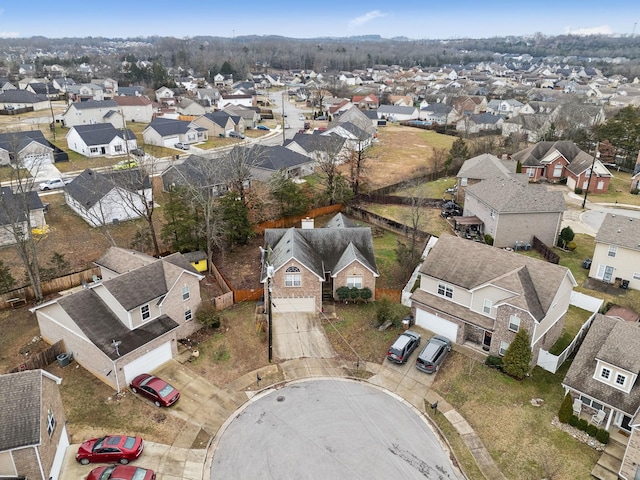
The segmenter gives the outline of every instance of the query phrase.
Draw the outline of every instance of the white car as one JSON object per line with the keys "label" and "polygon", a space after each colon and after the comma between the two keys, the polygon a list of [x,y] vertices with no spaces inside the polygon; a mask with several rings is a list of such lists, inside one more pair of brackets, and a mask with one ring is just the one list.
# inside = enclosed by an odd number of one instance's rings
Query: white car
{"label": "white car", "polygon": [[54,179],[50,179],[44,182],[39,184],[40,191],[45,191],[60,188],[62,188],[69,183],[71,180],[59,178]]}
{"label": "white car", "polygon": [[184,150],[188,150],[190,149],[190,145],[186,143],[183,143],[179,142],[174,145],[175,148]]}

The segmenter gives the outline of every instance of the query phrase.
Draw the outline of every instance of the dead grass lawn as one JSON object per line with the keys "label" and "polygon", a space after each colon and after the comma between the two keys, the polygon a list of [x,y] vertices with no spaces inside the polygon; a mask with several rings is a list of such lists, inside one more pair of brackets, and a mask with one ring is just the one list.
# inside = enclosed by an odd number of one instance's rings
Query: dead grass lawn
{"label": "dead grass lawn", "polygon": [[[411,207],[400,205],[376,204],[362,204],[361,207],[372,212],[405,225],[412,225],[411,214]],[[428,209],[426,208],[421,210],[421,218],[419,224],[419,230],[426,232],[439,237],[444,233],[451,233],[451,228],[447,222],[440,215],[441,209]]]}

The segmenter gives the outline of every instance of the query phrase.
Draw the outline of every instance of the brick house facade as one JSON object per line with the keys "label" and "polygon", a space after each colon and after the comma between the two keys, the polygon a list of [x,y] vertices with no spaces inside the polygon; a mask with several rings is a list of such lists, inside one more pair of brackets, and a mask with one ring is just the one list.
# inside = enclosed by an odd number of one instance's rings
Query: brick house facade
{"label": "brick house facade", "polygon": [[567,268],[449,235],[444,235],[437,241],[420,268],[420,286],[412,295],[412,311],[417,325],[444,336],[457,343],[479,348],[492,355],[503,355],[520,328],[527,328],[531,339],[532,365],[536,364],[540,348],[548,349],[560,337],[572,290],[576,283],[571,273]]}

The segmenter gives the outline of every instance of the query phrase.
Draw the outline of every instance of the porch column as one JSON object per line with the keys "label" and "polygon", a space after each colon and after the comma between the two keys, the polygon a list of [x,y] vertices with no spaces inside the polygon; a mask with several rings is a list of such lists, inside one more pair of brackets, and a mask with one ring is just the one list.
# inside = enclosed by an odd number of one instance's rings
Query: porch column
{"label": "porch column", "polygon": [[609,431],[610,425],[611,427],[612,420],[615,416],[614,413],[615,413],[613,408],[611,408],[609,413],[607,416],[607,420],[605,428],[605,430]]}

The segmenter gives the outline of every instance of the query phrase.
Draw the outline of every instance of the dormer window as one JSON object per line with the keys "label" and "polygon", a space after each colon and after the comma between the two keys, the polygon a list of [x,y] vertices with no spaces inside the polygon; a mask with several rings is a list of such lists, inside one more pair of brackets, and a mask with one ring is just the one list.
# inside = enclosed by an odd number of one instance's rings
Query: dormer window
{"label": "dormer window", "polygon": [[611,374],[611,370],[607,368],[603,367],[600,375],[603,379],[609,379]]}
{"label": "dormer window", "polygon": [[616,377],[616,384],[621,386],[623,387],[625,386],[627,377],[626,376],[621,374],[617,374]]}

